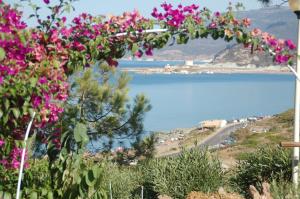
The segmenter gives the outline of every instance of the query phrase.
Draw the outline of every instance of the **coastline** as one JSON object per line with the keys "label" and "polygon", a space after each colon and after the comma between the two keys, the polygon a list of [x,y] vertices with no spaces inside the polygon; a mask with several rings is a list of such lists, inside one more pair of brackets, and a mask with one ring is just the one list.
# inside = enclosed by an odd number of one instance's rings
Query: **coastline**
{"label": "coastline", "polygon": [[[236,120],[228,121],[222,126],[217,126],[213,128],[207,128],[202,126],[202,129],[199,125],[189,128],[180,128],[174,129],[166,133],[160,132],[156,134],[157,141],[155,145],[155,157],[163,157],[178,154],[182,151],[183,148],[188,149],[197,147],[206,146],[212,149],[218,149],[226,147],[232,145],[235,141],[231,138],[232,133],[239,129],[244,128],[253,123],[275,117],[273,116],[266,115],[264,116],[256,116],[244,118],[240,118]],[[212,121],[219,121],[217,120],[209,120]]]}
{"label": "coastline", "polygon": [[171,74],[215,74],[213,73],[222,74],[291,74],[291,71],[287,67],[275,66],[261,67],[257,67],[252,65],[242,66],[238,66],[234,63],[214,64],[209,63],[207,64],[196,65],[190,66],[173,66],[167,65],[164,67],[131,67],[121,68],[120,67],[121,71],[137,73],[138,74],[164,74],[168,75]]}

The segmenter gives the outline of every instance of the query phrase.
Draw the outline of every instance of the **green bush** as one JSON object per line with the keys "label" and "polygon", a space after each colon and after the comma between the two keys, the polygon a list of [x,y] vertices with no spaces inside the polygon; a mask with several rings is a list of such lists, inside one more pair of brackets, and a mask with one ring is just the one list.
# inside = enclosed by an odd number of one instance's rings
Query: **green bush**
{"label": "green bush", "polygon": [[287,111],[277,115],[276,116],[275,118],[278,123],[285,124],[286,127],[289,127],[293,125],[294,121],[294,111],[295,110],[291,109]]}
{"label": "green bush", "polygon": [[261,189],[262,182],[267,181],[265,182],[280,181],[280,180],[289,181],[292,173],[291,168],[292,159],[291,161],[291,152],[292,151],[278,147],[265,146],[267,147],[259,148],[257,151],[250,153],[244,155],[243,160],[239,161],[236,167],[233,171],[233,174],[230,179],[231,184],[235,190],[248,197],[249,186],[252,185],[260,189]]}
{"label": "green bush", "polygon": [[289,181],[290,182],[282,181],[276,182],[274,179],[271,183],[271,194],[273,198],[274,199],[299,199],[300,197],[300,192],[298,187],[298,192],[295,188],[294,190],[294,185]]}
{"label": "green bush", "polygon": [[168,195],[174,198],[181,199],[185,198],[191,191],[212,192],[216,191],[219,187],[223,185],[223,177],[224,173],[222,170],[220,161],[210,154],[207,150],[193,149],[194,150],[185,151],[177,156],[159,159],[153,159],[146,162],[140,167],[144,175],[145,198],[153,199],[159,194],[164,195],[162,194]]}
{"label": "green bush", "polygon": [[[91,163],[92,162],[82,160],[81,157],[72,156],[62,158],[64,159],[54,162],[51,166],[51,170],[49,170],[48,161],[45,159],[35,160],[28,169],[24,170],[24,175],[22,183],[21,198],[33,198],[48,199],[57,198],[55,199],[64,198],[75,198],[106,199],[107,197],[105,188],[103,185],[104,182],[103,177],[104,172],[102,167]],[[6,173],[0,168],[0,191],[0,198],[6,198],[8,199],[15,198],[17,184],[18,172],[6,171]]]}
{"label": "green bush", "polygon": [[[44,159],[40,160],[30,161],[30,167],[24,170],[24,176],[22,182],[22,195],[25,198],[29,197],[32,192],[40,193],[45,190],[49,190],[50,188],[50,175],[48,171],[48,162]],[[16,193],[17,184],[18,176],[18,170],[8,170],[10,171],[3,169],[0,165],[0,198],[14,198]],[[6,197],[4,197],[4,192],[6,195]]]}
{"label": "green bush", "polygon": [[116,164],[109,162],[105,162],[104,164],[103,162],[104,174],[104,182],[107,191],[107,195],[110,195],[110,184],[111,182],[112,193],[112,197],[118,199],[126,199],[141,198],[141,182],[142,176],[140,172],[138,171],[133,167],[120,166]]}

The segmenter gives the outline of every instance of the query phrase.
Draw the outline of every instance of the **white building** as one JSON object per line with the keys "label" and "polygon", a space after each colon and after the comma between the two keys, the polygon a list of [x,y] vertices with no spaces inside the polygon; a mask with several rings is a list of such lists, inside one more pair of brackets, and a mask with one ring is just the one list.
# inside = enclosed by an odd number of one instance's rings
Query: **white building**
{"label": "white building", "polygon": [[193,66],[194,64],[193,60],[185,60],[185,66]]}
{"label": "white building", "polygon": [[204,121],[200,122],[200,128],[209,128],[207,129],[221,128],[225,127],[227,125],[227,121],[225,120],[206,120],[208,121]]}

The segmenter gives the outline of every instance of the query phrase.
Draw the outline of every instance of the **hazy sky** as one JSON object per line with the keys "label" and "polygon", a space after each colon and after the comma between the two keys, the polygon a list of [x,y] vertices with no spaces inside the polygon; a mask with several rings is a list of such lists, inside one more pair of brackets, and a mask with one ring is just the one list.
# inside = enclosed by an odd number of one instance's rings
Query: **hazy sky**
{"label": "hazy sky", "polygon": [[[114,15],[120,14],[124,11],[131,11],[135,9],[139,10],[143,15],[149,17],[153,7],[159,7],[159,5],[165,1],[176,5],[180,3],[184,5],[196,4],[201,6],[205,6],[214,11],[224,11],[228,5],[229,0],[81,0],[74,4],[76,10],[70,14],[68,18],[72,18],[80,13],[85,12],[90,13],[94,15],[103,14],[116,14]],[[257,2],[257,0],[231,0],[232,3],[236,3],[239,2],[243,3],[246,8],[246,10],[257,9],[262,7],[260,3]],[[33,0],[31,1],[39,5],[43,4],[43,0]],[[21,1],[15,0],[4,0],[5,2],[12,3],[18,3]],[[29,8],[26,7],[24,8],[25,14],[31,13],[30,12]],[[58,0],[50,0],[51,4],[52,3]],[[279,1],[281,0],[274,0],[274,2]]]}

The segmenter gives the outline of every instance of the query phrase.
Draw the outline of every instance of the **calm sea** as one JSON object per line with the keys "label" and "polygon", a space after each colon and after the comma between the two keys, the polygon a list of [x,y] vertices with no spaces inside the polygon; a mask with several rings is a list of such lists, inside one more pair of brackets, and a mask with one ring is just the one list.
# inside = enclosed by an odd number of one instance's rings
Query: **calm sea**
{"label": "calm sea", "polygon": [[[133,97],[137,94],[142,93],[148,97],[152,106],[152,110],[146,114],[144,124],[147,135],[149,131],[168,131],[177,128],[187,128],[195,126],[201,121],[212,119],[225,119],[230,120],[252,116],[260,116],[276,114],[287,110],[293,107],[294,97],[294,84],[295,78],[291,75],[261,74],[201,74],[185,75],[175,74],[169,75],[157,74],[147,75],[130,73],[132,80],[129,85],[130,91],[130,96]],[[174,65],[179,65],[184,62],[157,62],[145,61],[139,62],[125,61],[121,61],[119,68],[126,67],[163,67],[167,64]],[[96,151],[103,146],[100,141],[90,142],[89,147],[91,151]],[[120,146],[129,146],[130,140],[119,140],[114,143],[114,148]],[[106,142],[104,138],[102,141]]]}
{"label": "calm sea", "polygon": [[200,121],[212,119],[225,119],[230,120],[244,117],[270,115],[282,112],[293,107],[294,95],[294,83],[295,79],[292,75],[258,74],[211,74],[181,75],[177,74],[167,75],[157,74],[149,75],[135,74],[131,73],[133,78],[130,84],[130,96],[134,96],[139,93],[144,93],[150,100],[152,106],[152,110],[146,114],[145,123],[145,129],[149,131],[156,131],[160,130],[165,131],[177,128],[191,127],[197,125]]}

